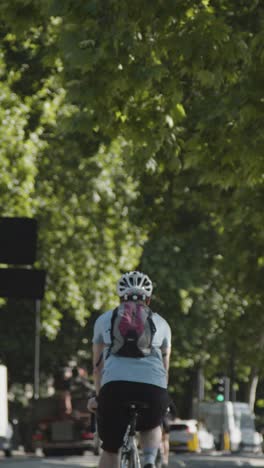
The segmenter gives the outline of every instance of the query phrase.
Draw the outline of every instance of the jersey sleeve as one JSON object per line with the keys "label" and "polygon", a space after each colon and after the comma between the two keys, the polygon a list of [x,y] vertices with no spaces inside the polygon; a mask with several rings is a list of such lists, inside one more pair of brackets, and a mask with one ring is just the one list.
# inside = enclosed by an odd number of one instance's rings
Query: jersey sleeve
{"label": "jersey sleeve", "polygon": [[168,323],[165,320],[164,332],[164,336],[162,344],[162,348],[170,348],[171,346],[171,329]]}

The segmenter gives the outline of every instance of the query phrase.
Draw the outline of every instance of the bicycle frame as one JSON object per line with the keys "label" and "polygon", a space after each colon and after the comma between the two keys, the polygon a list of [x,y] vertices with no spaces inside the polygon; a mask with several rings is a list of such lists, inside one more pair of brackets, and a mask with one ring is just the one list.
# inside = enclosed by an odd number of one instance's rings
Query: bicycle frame
{"label": "bicycle frame", "polygon": [[[129,405],[130,417],[129,421],[123,440],[123,444],[121,448],[121,453],[120,468],[141,468],[141,464],[136,439],[136,425],[137,421],[138,411],[137,403],[132,403]],[[156,468],[160,468],[162,465],[162,458],[160,449],[159,448],[155,464]]]}
{"label": "bicycle frame", "polygon": [[136,436],[136,430],[137,414],[138,416],[136,404],[132,404],[129,406],[130,412],[130,418],[125,435],[124,434],[123,444],[121,450],[121,455],[120,468],[141,468],[141,464],[135,436]]}

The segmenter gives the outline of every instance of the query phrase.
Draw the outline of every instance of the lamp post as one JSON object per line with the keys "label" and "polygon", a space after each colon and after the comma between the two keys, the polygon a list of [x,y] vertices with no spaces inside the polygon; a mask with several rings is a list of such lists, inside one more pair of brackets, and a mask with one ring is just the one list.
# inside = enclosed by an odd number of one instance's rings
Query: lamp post
{"label": "lamp post", "polygon": [[40,376],[40,329],[41,325],[40,314],[40,300],[36,298],[35,305],[35,346],[34,367],[34,399],[38,399],[39,398]]}

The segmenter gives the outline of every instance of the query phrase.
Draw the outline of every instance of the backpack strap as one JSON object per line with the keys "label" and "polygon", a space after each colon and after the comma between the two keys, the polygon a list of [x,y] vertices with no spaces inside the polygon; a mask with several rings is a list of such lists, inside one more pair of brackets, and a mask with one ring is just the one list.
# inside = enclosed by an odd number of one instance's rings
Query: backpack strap
{"label": "backpack strap", "polygon": [[114,343],[113,342],[114,338],[113,333],[114,323],[117,316],[119,306],[117,306],[113,311],[112,313],[110,329],[109,328],[110,333],[111,343],[108,349],[107,354],[105,359],[107,359],[111,353],[112,348]]}
{"label": "backpack strap", "polygon": [[150,308],[150,312],[149,315],[147,319],[149,321],[151,332],[151,341],[150,345],[152,349],[152,343],[154,336],[155,332],[156,334],[157,329],[154,322],[152,318],[153,314],[152,310]]}

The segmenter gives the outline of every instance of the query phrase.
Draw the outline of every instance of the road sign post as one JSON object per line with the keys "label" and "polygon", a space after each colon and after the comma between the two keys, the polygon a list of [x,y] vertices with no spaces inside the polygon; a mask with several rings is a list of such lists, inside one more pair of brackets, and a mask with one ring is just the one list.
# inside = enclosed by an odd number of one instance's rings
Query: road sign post
{"label": "road sign post", "polygon": [[[0,268],[0,297],[20,299],[33,299],[35,302],[35,343],[34,366],[34,398],[39,399],[40,368],[40,329],[41,325],[40,314],[40,301],[44,295],[46,272],[43,270],[39,270],[24,266],[34,264],[36,257],[37,231],[37,223],[35,219],[31,218],[11,218],[5,217],[0,219],[0,263],[11,265],[16,265],[16,267],[6,268]],[[23,266],[18,268],[17,265]]]}

